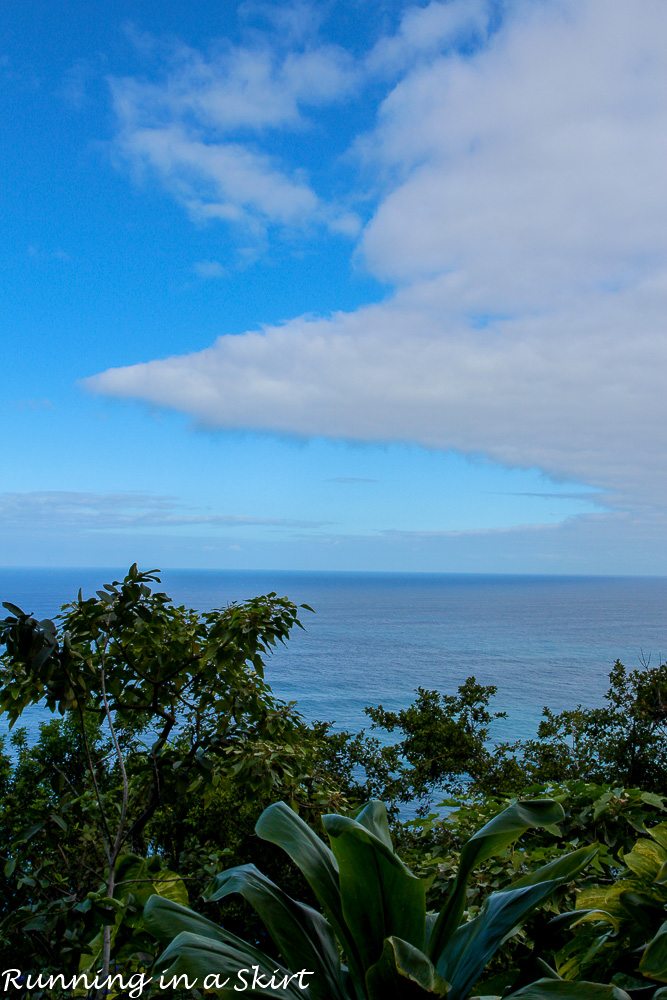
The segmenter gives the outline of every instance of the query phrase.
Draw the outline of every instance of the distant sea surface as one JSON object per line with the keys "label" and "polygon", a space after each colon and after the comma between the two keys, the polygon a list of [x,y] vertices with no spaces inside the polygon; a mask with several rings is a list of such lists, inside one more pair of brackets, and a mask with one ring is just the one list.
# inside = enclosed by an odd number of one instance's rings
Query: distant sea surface
{"label": "distant sea surface", "polygon": [[[628,666],[637,666],[642,655],[656,666],[667,654],[667,578],[627,578],[361,573],[194,571],[163,571],[161,587],[176,601],[204,611],[272,591],[315,609],[300,614],[306,631],[296,630],[285,648],[279,649],[268,661],[267,677],[279,697],[295,701],[306,718],[332,720],[338,728],[357,730],[368,723],[363,707],[378,704],[394,709],[409,705],[418,686],[453,693],[466,677],[474,674],[481,683],[497,685],[496,709],[508,712],[508,719],[495,724],[493,738],[510,740],[533,735],[544,705],[554,710],[599,704],[607,687],[608,673],[617,657]],[[8,600],[41,617],[51,617],[81,589],[88,596],[105,582],[122,577],[121,570],[61,569],[0,569],[0,600]],[[40,707],[24,718],[32,736],[49,713]]]}

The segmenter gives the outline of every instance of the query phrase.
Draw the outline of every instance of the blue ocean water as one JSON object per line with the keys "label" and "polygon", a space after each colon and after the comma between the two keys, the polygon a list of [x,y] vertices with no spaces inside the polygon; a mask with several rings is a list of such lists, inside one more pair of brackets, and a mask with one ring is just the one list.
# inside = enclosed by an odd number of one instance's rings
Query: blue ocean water
{"label": "blue ocean water", "polygon": [[[620,578],[425,574],[195,571],[177,570],[162,573],[162,587],[178,602],[204,610],[272,591],[313,607],[316,613],[302,612],[305,631],[296,630],[290,642],[271,657],[266,674],[276,693],[286,700],[295,700],[306,718],[333,720],[337,727],[357,730],[368,723],[363,707],[381,703],[389,709],[408,705],[418,685],[451,693],[471,673],[482,683],[497,685],[496,710],[508,711],[508,719],[495,724],[493,739],[510,740],[533,735],[544,705],[556,710],[574,706],[599,704],[607,685],[608,672],[616,658],[636,667],[642,654],[656,664],[667,654],[667,578]],[[86,595],[123,572],[109,569],[1,569],[0,599],[11,601],[41,617],[52,616],[82,588]],[[24,720],[34,733],[46,714],[39,708]]]}

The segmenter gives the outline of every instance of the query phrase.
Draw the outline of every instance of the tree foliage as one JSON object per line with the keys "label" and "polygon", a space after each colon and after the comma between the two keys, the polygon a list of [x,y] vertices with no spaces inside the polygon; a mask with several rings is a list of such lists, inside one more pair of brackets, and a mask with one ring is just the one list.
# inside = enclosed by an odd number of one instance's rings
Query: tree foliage
{"label": "tree foliage", "polygon": [[[85,953],[106,968],[112,955],[137,950],[136,935],[126,933],[140,908],[142,893],[128,876],[135,859],[148,859],[152,880],[190,850],[188,877],[194,868],[204,882],[206,863],[218,865],[222,852],[236,846],[249,800],[274,797],[276,789],[310,804],[338,797],[337,787],[314,759],[320,735],[312,733],[292,707],[275,698],[263,676],[264,657],[299,624],[295,605],[273,594],[202,614],[173,604],[165,594],[150,587],[159,579],[132,566],[124,580],[108,584],[92,598],[77,597],[55,621],[40,620],[9,603],[1,629],[0,709],[13,725],[26,709],[41,704],[65,717],[44,726],[37,747],[29,748],[23,735],[13,738],[13,754],[3,760],[4,801],[0,811],[6,889],[0,931],[7,945],[42,966],[76,967]],[[237,834],[225,842],[224,828],[211,837],[187,838],[187,827],[209,809],[214,815],[221,802],[233,811]],[[165,839],[174,819],[178,832],[174,844]],[[161,884],[175,884],[170,875]]]}

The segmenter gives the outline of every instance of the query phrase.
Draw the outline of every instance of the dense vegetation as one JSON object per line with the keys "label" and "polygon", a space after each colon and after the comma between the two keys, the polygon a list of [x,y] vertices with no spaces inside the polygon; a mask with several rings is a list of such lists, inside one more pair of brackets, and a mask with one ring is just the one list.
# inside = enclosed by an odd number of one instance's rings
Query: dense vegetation
{"label": "dense vegetation", "polygon": [[[0,954],[21,970],[74,974],[85,970],[152,970],[167,943],[162,965],[186,968],[182,942],[168,943],[181,930],[229,945],[232,934],[248,966],[253,953],[296,974],[295,960],[321,970],[304,991],[295,982],[265,995],[327,997],[498,996],[667,997],[667,922],[667,664],[630,670],[616,662],[603,707],[544,714],[535,740],[492,747],[488,739],[495,689],[470,678],[453,694],[417,689],[415,703],[398,713],[369,707],[369,733],[335,733],[326,723],[307,725],[294,706],[279,702],[263,678],[264,658],[299,624],[299,608],[275,593],[204,615],[175,605],[154,586],[159,577],[133,567],[125,579],[66,605],[56,622],[40,621],[10,603],[0,627],[0,709],[13,726],[31,706],[46,705],[54,714],[32,746],[20,725],[12,730],[0,757]],[[332,896],[299,860],[300,837],[326,862]],[[206,945],[196,958],[215,974],[229,967],[229,957],[206,958]],[[406,802],[417,808],[419,819],[401,823]],[[446,795],[449,815],[428,810]],[[268,899],[280,899],[282,917],[271,916]],[[292,914],[293,937],[284,932],[285,909]],[[292,830],[275,833],[276,816]],[[275,848],[282,846],[299,871]]]}

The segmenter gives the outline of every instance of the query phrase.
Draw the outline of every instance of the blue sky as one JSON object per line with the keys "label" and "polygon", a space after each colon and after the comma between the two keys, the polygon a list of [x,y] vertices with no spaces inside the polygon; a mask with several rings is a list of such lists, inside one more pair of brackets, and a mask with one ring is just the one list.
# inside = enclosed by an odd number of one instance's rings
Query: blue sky
{"label": "blue sky", "polygon": [[4,106],[1,322],[3,457],[0,490],[0,564],[258,568],[571,573],[663,573],[667,525],[664,508],[667,251],[667,67],[662,49],[667,9],[661,0],[617,0],[458,0],[424,3],[148,3],[33,5],[10,0],[1,8],[0,89]]}

